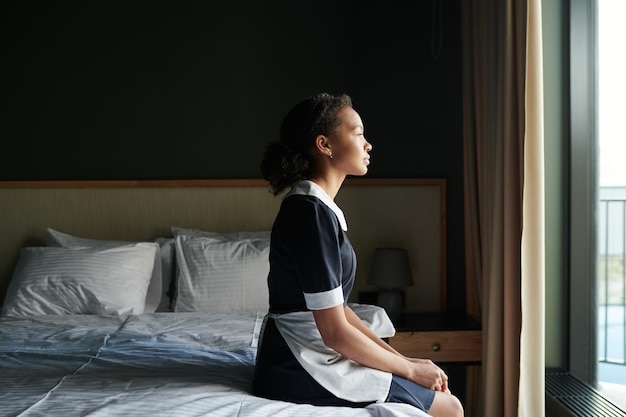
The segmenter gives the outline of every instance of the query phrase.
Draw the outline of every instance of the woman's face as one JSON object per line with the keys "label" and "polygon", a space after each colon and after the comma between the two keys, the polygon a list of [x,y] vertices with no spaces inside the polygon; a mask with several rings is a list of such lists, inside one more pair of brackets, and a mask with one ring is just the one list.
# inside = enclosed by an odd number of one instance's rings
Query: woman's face
{"label": "woman's face", "polygon": [[352,107],[345,107],[339,111],[338,116],[342,119],[342,123],[329,138],[329,142],[331,146],[332,156],[331,165],[335,168],[344,171],[346,175],[350,175],[361,176],[366,174],[370,160],[369,153],[373,146],[364,138],[364,128],[363,123],[358,113]]}

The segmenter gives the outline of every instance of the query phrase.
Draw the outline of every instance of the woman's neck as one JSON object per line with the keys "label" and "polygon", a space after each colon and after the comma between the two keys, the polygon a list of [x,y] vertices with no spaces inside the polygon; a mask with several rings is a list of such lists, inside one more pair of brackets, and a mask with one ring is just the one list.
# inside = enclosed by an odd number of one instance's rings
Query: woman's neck
{"label": "woman's neck", "polygon": [[313,176],[308,179],[312,181],[322,188],[330,198],[334,200],[342,184],[345,179],[345,175],[341,177],[337,177],[331,176],[325,175],[327,176]]}

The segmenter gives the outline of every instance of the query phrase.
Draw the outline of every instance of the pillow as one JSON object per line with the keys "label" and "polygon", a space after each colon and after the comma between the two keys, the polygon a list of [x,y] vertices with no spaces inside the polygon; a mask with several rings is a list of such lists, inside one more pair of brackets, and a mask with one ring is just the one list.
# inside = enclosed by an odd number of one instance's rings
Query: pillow
{"label": "pillow", "polygon": [[188,228],[184,228],[173,226],[171,230],[174,237],[181,235],[196,237],[204,237],[222,241],[230,240],[253,239],[265,239],[269,240],[271,232],[269,231],[241,231],[224,233],[203,231],[198,229]]}
{"label": "pillow", "polygon": [[159,244],[160,248],[161,269],[162,279],[160,302],[156,310],[158,312],[169,311],[173,311],[173,305],[175,285],[175,273],[176,269],[175,254],[175,246],[174,239],[169,237],[160,237],[155,239],[155,242]]}
{"label": "pillow", "polygon": [[[162,249],[160,255],[155,257],[152,277],[146,298],[145,312],[163,311],[160,309],[169,310],[170,299],[169,298],[169,281],[171,281],[171,271],[169,276],[165,276],[167,269],[162,266],[163,257],[172,252],[173,243],[173,239],[169,238],[172,246]],[[48,246],[63,247],[74,247],[97,248],[105,249],[137,243],[137,242],[110,240],[102,240],[82,238],[60,232],[50,228],[46,228],[46,242]],[[163,238],[163,241],[156,241],[160,244],[167,245],[167,238]],[[163,281],[169,278],[167,286],[163,289]],[[168,261],[171,268],[171,254]]]}
{"label": "pillow", "polygon": [[269,271],[269,239],[216,240],[211,238],[189,236],[179,234],[175,239],[176,256],[178,271],[177,296],[175,302],[175,311],[180,312],[198,311],[213,312],[267,311],[269,307],[269,295],[267,285],[267,278]]}
{"label": "pillow", "polygon": [[106,248],[27,247],[22,249],[13,277],[9,285],[2,310],[2,315],[8,316],[82,314],[113,315],[142,314],[144,310],[146,295],[154,267],[154,259],[158,252],[158,245],[154,243],[136,243],[138,244]]}

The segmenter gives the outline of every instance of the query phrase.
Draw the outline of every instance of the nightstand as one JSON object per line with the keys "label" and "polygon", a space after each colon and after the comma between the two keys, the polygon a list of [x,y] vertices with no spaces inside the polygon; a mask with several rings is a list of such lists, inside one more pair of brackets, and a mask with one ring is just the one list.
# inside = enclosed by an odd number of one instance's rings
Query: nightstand
{"label": "nightstand", "polygon": [[480,322],[467,316],[448,313],[408,313],[394,323],[396,330],[396,335],[389,339],[389,344],[405,356],[430,359],[436,363],[455,363],[480,364],[482,355],[482,334]]}
{"label": "nightstand", "polygon": [[482,349],[482,334],[480,322],[465,315],[446,313],[409,313],[393,323],[396,329],[396,335],[388,339],[388,343],[398,351],[406,356],[432,360],[436,364],[442,367],[449,377],[452,392],[457,395],[466,409],[466,417],[472,408],[475,395],[474,386],[478,381],[476,377],[477,373],[468,371],[481,365]]}

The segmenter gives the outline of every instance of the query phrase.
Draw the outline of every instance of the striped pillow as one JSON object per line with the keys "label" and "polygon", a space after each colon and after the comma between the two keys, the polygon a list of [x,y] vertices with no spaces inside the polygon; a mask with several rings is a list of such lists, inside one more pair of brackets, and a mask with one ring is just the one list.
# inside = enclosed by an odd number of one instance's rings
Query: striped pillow
{"label": "striped pillow", "polygon": [[180,312],[198,311],[215,312],[267,311],[269,307],[269,294],[267,284],[267,278],[269,271],[269,237],[232,240],[217,240],[213,238],[178,235],[175,240],[176,258],[179,271],[175,304],[175,311]]}
{"label": "striped pillow", "polygon": [[[170,301],[168,291],[170,282],[172,278],[171,267],[171,254],[173,251],[173,239],[169,238],[158,238],[155,240],[161,247],[161,257],[156,257],[151,280],[146,298],[145,312],[164,311],[169,310]],[[138,242],[115,240],[104,240],[83,238],[60,232],[51,228],[46,228],[46,240],[47,246],[62,247],[73,247],[98,248],[102,249],[133,244]]]}
{"label": "striped pillow", "polygon": [[145,300],[154,265],[154,259],[159,253],[159,246],[155,243],[139,243],[111,248],[74,248],[52,247],[31,247],[23,248],[7,292],[1,314],[8,316],[82,314],[113,315],[140,314],[144,312]]}

